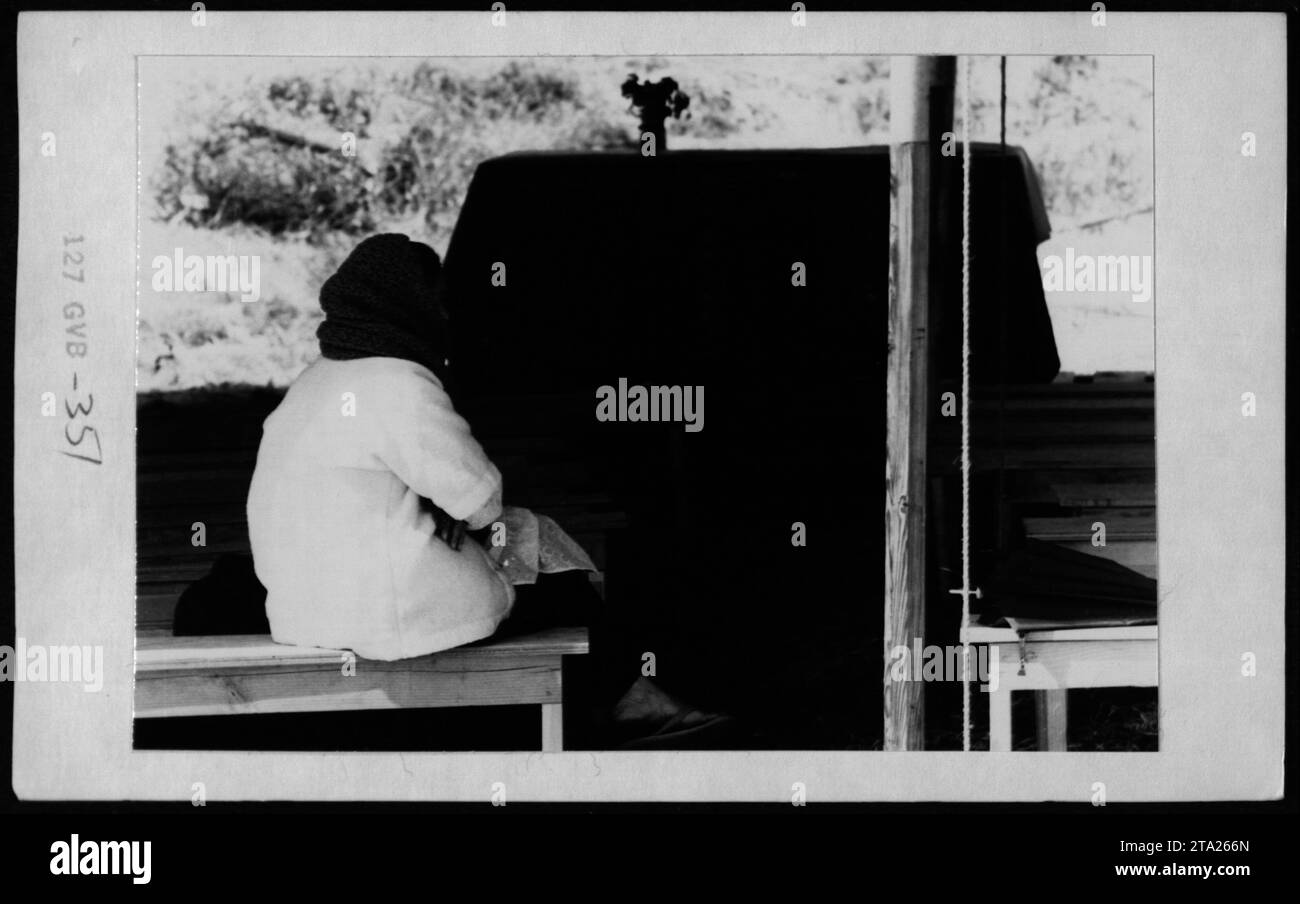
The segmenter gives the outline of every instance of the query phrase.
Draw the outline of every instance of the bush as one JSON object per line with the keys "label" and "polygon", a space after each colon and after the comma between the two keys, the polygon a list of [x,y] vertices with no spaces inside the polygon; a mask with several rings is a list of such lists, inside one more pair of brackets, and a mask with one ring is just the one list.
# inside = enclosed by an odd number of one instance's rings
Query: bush
{"label": "bush", "polygon": [[165,148],[162,170],[151,183],[160,217],[211,230],[240,223],[273,235],[298,234],[313,238],[335,232],[357,235],[374,230],[376,220],[369,175],[352,158],[341,153],[340,135],[349,131],[364,141],[372,115],[373,83],[339,87],[332,78],[314,82],[295,77],[272,81],[208,112],[187,134],[186,138]]}
{"label": "bush", "polygon": [[[166,147],[162,171],[152,184],[159,217],[211,230],[239,223],[275,235],[296,235],[318,243],[333,233],[357,237],[377,231],[386,222],[420,216],[431,232],[443,232],[457,213],[477,164],[508,150],[537,149],[583,150],[635,146],[630,128],[613,124],[580,93],[575,76],[534,64],[511,61],[486,76],[464,75],[424,62],[407,75],[354,77],[344,86],[336,76],[312,81],[297,76],[271,80],[211,112],[183,139]],[[374,153],[346,156],[340,148],[344,132],[354,135],[359,148],[369,145]]]}

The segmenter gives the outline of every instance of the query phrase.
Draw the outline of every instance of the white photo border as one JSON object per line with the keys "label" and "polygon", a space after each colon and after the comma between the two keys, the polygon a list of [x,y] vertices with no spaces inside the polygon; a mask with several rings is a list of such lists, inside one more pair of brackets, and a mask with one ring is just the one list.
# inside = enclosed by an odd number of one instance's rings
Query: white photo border
{"label": "white photo border", "polygon": [[[209,800],[489,801],[495,782],[505,782],[511,801],[790,801],[794,783],[803,782],[808,801],[1091,801],[1102,782],[1108,802],[1276,799],[1283,794],[1284,703],[1284,460],[1286,120],[1286,23],[1284,14],[1108,12],[1105,27],[1094,27],[1085,3],[1070,13],[807,13],[806,27],[793,27],[790,13],[510,13],[506,27],[492,27],[490,13],[207,12],[206,26],[194,27],[190,11],[21,13],[18,24],[20,162],[19,259],[15,341],[15,635],[37,642],[103,645],[106,676],[98,694],[69,683],[15,683],[13,786],[20,800],[188,800],[200,781]],[[132,748],[135,585],[135,348],[137,272],[137,57],[150,55],[369,56],[651,56],[750,54],[1048,54],[1149,55],[1154,59],[1157,317],[1156,392],[1160,631],[1158,753],[819,752],[305,753],[139,751]],[[103,465],[59,455],[65,420],[40,417],[42,392],[66,397],[75,371],[80,393],[92,393]],[[84,236],[84,284],[61,275],[66,241]],[[57,157],[40,154],[44,134],[57,136]],[[1240,153],[1246,131],[1256,133],[1256,157]],[[1257,416],[1241,414],[1245,392],[1255,393]],[[1256,675],[1241,674],[1246,653],[1255,656]],[[86,342],[85,356],[70,356],[67,342]],[[70,302],[84,304],[84,317],[66,317]]]}

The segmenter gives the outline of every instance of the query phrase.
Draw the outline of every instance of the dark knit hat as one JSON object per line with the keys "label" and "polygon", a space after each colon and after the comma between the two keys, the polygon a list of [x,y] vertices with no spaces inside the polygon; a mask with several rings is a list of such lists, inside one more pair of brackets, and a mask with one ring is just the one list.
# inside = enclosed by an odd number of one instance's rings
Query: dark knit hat
{"label": "dark knit hat", "polygon": [[363,240],[321,288],[320,303],[325,318],[316,331],[323,356],[336,361],[378,356],[400,358],[423,364],[442,378],[446,353],[446,316],[435,300],[435,289],[442,264],[434,249],[400,234],[380,234]]}

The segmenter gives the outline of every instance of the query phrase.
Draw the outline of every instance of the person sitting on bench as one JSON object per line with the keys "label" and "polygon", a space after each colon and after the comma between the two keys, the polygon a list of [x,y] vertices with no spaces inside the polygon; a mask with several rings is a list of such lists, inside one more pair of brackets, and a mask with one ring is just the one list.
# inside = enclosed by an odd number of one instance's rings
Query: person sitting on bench
{"label": "person sitting on bench", "polygon": [[[257,577],[266,590],[265,608],[273,640],[283,643],[353,650],[362,657],[387,661],[420,656],[488,638],[508,619],[514,626],[543,627],[560,615],[601,622],[599,599],[589,582],[561,574],[536,574],[535,582],[513,586],[506,568],[472,532],[488,530],[502,515],[502,478],[444,391],[446,315],[434,298],[442,261],[431,247],[390,233],[364,239],[322,287],[320,301],[325,317],[317,333],[323,355],[298,377],[265,423],[247,503],[250,543]],[[726,717],[703,713],[676,700],[639,675],[640,657],[628,644],[617,665],[615,720],[645,734],[690,732],[727,722]],[[601,655],[593,636],[593,659]]]}

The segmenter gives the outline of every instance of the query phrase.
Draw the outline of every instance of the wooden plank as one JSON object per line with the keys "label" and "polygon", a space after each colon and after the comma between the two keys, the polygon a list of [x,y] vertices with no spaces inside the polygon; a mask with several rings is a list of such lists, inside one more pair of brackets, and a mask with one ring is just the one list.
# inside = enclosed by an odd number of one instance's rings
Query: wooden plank
{"label": "wooden plank", "polygon": [[1135,482],[1063,481],[1052,487],[1057,500],[1062,507],[1090,509],[1137,508],[1153,508],[1156,504],[1156,488],[1153,474],[1151,479]]}
{"label": "wooden plank", "polygon": [[[1153,625],[1052,629],[1027,632],[1025,636],[1027,642],[1044,643],[1067,641],[1125,641],[1158,640],[1158,626]],[[973,625],[963,634],[973,643],[1017,644],[1020,636],[1012,627]]]}
{"label": "wooden plank", "polygon": [[[928,204],[921,201],[930,193],[929,146],[923,141],[891,148],[891,167],[896,178],[891,192],[889,342],[886,406],[885,650],[912,645],[914,638],[924,637],[926,578],[926,463],[928,412],[929,289],[928,282],[930,223]],[[884,681],[885,750],[915,750],[924,748],[923,686],[918,682]]]}
{"label": "wooden plank", "polygon": [[1019,675],[1021,650],[1019,643],[998,644],[999,668],[998,689],[1021,690],[1129,686],[1156,686],[1158,682],[1158,643],[1154,640],[1128,641],[1060,641],[1049,643],[1025,642],[1025,675]]}
{"label": "wooden plank", "polygon": [[[245,521],[242,517],[237,521],[215,521],[193,516],[193,506],[189,506],[191,517],[173,517],[168,524],[147,524],[137,520],[136,536],[139,553],[144,555],[152,551],[177,547],[189,548],[197,552],[212,548],[217,544],[242,542],[247,545],[248,533]],[[192,526],[195,521],[203,521],[207,547],[195,547],[192,542],[194,533]],[[240,506],[241,515],[244,507]]]}
{"label": "wooden plank", "polygon": [[[931,167],[934,144],[951,126],[956,57],[892,57],[891,62],[890,208],[886,383],[886,456],[884,650],[910,645],[925,634],[927,453],[930,410],[930,344],[932,249],[943,237],[931,215],[932,202],[939,198],[950,176]],[[883,678],[884,747],[887,751],[924,749],[924,698],[922,682],[896,682]]]}
{"label": "wooden plank", "polygon": [[1156,495],[1155,473],[1153,469],[1113,469],[1105,471],[1090,469],[1061,469],[1009,472],[1005,481],[1008,501],[1018,503],[1038,503],[1070,508],[1087,507],[1090,502],[1100,503],[1097,507],[1134,507],[1154,508]]}
{"label": "wooden plank", "polygon": [[516,662],[498,669],[476,671],[360,670],[354,675],[344,675],[337,661],[330,670],[285,668],[247,673],[142,674],[137,676],[135,717],[140,718],[270,713],[536,704],[558,704],[561,700],[560,671],[558,659],[539,659],[530,664]]}
{"label": "wooden plank", "polygon": [[541,705],[541,748],[543,752],[559,752],[563,750],[563,711],[562,704],[548,704]]}
{"label": "wooden plank", "polygon": [[139,546],[137,556],[137,580],[164,579],[157,576],[172,574],[192,574],[197,567],[200,574],[205,574],[216,559],[225,554],[250,553],[249,543],[247,539],[211,543],[204,547],[189,547],[185,545],[171,545],[165,548]]}
{"label": "wooden plank", "polygon": [[[236,635],[216,637],[176,637],[151,634],[137,638],[136,659],[138,673],[225,670],[236,671],[285,665],[335,669],[346,651],[275,643],[268,635]],[[552,628],[533,634],[501,640],[490,639],[428,656],[387,662],[357,658],[358,670],[438,670],[497,667],[504,658],[575,655],[588,652],[587,628]]]}
{"label": "wooden plank", "polygon": [[[1104,443],[1095,445],[1082,443],[1045,443],[1023,447],[1011,447],[1001,450],[986,446],[972,448],[972,466],[982,471],[992,471],[1001,466],[1011,470],[1139,468],[1155,469],[1155,449],[1153,443]],[[936,448],[936,456],[956,456],[958,449],[954,445]]]}
{"label": "wooden plank", "polygon": [[1153,511],[1144,509],[1133,511],[1113,511],[1103,515],[1059,517],[1032,517],[1023,519],[1027,537],[1049,541],[1091,541],[1094,532],[1093,523],[1104,523],[1107,543],[1113,538],[1127,540],[1156,540],[1156,517]]}
{"label": "wooden plank", "polygon": [[143,509],[183,505],[188,506],[188,522],[199,520],[209,521],[216,512],[239,512],[246,503],[251,482],[251,472],[238,480],[221,480],[214,477],[196,476],[186,480],[178,480],[168,483],[151,483],[142,481],[137,484],[137,509]]}
{"label": "wooden plank", "polygon": [[[141,529],[158,530],[176,530],[187,529],[195,520],[201,520],[211,529],[214,524],[230,527],[235,525],[246,527],[246,509],[243,496],[239,497],[237,502],[232,502],[228,499],[224,504],[217,502],[196,505],[196,501],[189,498],[182,498],[169,494],[160,494],[149,501],[137,495],[137,540]],[[199,511],[200,518],[196,516],[196,507]]]}
{"label": "wooden plank", "polygon": [[212,557],[196,557],[192,560],[185,560],[155,563],[137,563],[137,590],[162,586],[182,585],[181,590],[210,573],[213,562]]}
{"label": "wooden plank", "polygon": [[137,456],[137,470],[150,477],[163,478],[171,474],[192,474],[198,472],[246,471],[251,474],[257,457],[257,444],[228,449],[212,450],[172,450],[160,452],[141,451]]}
{"label": "wooden plank", "polygon": [[990,752],[1010,752],[1012,748],[1012,698],[1010,689],[1000,689],[989,692],[990,728]]}

